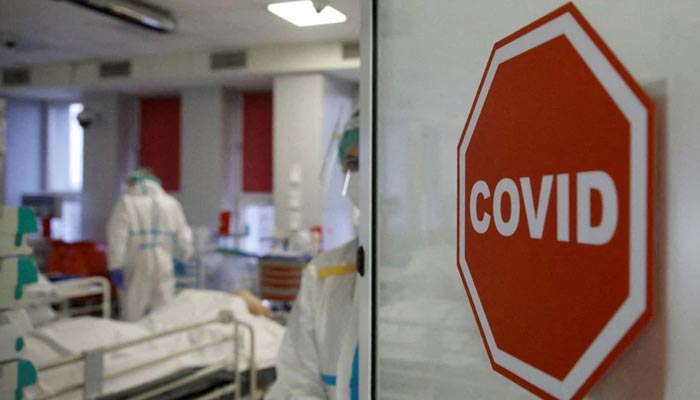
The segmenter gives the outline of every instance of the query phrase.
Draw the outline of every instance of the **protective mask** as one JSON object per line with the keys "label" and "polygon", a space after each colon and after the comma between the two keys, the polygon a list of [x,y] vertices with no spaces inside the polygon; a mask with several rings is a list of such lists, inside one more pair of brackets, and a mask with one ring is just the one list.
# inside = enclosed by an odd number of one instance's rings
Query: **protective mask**
{"label": "protective mask", "polygon": [[355,207],[359,209],[359,177],[357,172],[348,171],[345,176],[342,193],[343,196],[348,198]]}

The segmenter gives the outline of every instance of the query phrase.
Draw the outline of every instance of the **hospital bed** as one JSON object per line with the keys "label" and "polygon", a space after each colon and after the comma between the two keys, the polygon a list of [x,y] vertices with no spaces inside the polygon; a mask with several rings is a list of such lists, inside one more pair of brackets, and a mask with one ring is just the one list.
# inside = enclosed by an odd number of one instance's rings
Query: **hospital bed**
{"label": "hospital bed", "polygon": [[[142,320],[132,323],[89,317],[65,318],[41,325],[26,335],[26,357],[34,362],[39,372],[39,384],[25,392],[26,397],[32,399],[159,399],[194,398],[205,399],[228,398],[261,398],[265,387],[275,381],[274,360],[284,329],[273,321],[249,313],[243,301],[227,293],[198,290],[185,290],[170,304],[158,309]],[[85,282],[81,289],[76,281],[70,289],[76,296],[84,296],[88,289],[96,291],[95,285]],[[108,291],[102,291],[105,299],[102,306],[109,302]],[[67,287],[63,294],[70,293]]]}
{"label": "hospital bed", "polygon": [[[61,318],[65,318],[80,315],[89,315],[99,313],[105,318],[110,318],[112,307],[110,282],[105,277],[92,277],[66,280],[57,282],[50,282],[40,273],[39,281],[35,284],[27,286],[23,304],[35,326],[40,325]],[[84,300],[89,297],[90,301],[75,302],[74,300]],[[58,314],[53,310],[52,306],[58,306]]]}

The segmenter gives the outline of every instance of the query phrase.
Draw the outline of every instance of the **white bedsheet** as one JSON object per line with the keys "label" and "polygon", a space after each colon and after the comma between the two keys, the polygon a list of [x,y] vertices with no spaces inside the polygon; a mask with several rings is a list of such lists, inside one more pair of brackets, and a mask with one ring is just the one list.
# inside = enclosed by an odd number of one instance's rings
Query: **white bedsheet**
{"label": "white bedsheet", "polygon": [[[255,331],[255,360],[258,368],[272,367],[284,332],[284,327],[268,318],[250,315],[243,300],[224,292],[197,290],[184,290],[169,304],[152,312],[149,316],[135,323],[131,323],[87,317],[66,319],[40,327],[27,336],[24,356],[39,366],[64,356],[130,340],[147,335],[213,318],[222,310],[230,310],[237,319],[251,324]],[[144,344],[123,349],[105,356],[105,376],[134,365],[233,334],[232,325],[214,324],[195,330],[177,334]],[[187,367],[200,366],[233,359],[233,345],[231,341],[146,368],[104,381],[104,394],[135,387]],[[81,362],[44,372],[39,374],[39,384],[25,393],[29,399],[38,394],[52,392],[81,381],[83,366]],[[246,331],[241,330],[243,337],[241,348],[245,354],[251,352]],[[58,399],[81,399],[81,391],[74,391]],[[242,366],[247,369],[247,362]]]}

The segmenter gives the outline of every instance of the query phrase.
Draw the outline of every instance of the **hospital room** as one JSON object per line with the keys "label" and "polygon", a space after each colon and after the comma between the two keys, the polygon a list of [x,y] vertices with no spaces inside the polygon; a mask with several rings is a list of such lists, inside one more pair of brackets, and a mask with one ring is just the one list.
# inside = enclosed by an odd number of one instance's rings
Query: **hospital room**
{"label": "hospital room", "polygon": [[697,244],[700,221],[700,150],[699,3],[692,1],[516,0],[0,0],[0,400],[242,399],[261,400],[365,400],[696,399],[700,390],[700,248]]}
{"label": "hospital room", "polygon": [[[298,13],[270,5],[273,1],[1,1],[0,6],[3,141],[2,176],[2,233],[13,231],[20,244],[2,249],[20,258],[2,258],[2,301],[15,302],[15,288],[22,291],[23,306],[10,315],[15,331],[3,320],[3,340],[37,371],[36,383],[25,382],[24,398],[41,399],[115,398],[260,398],[274,381],[276,358],[305,265],[322,250],[337,247],[353,238],[353,204],[341,193],[345,176],[337,155],[343,129],[359,104],[359,2],[341,1],[318,13],[311,2]],[[3,372],[0,398],[16,398],[5,382],[11,374]]]}

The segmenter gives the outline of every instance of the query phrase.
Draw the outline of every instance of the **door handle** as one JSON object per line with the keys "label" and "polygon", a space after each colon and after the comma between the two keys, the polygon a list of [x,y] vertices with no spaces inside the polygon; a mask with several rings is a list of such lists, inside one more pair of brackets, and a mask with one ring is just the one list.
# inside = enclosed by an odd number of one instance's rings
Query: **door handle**
{"label": "door handle", "polygon": [[359,246],[356,256],[356,262],[357,272],[358,272],[360,276],[364,276],[365,272],[365,259],[363,246]]}

